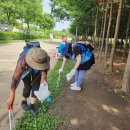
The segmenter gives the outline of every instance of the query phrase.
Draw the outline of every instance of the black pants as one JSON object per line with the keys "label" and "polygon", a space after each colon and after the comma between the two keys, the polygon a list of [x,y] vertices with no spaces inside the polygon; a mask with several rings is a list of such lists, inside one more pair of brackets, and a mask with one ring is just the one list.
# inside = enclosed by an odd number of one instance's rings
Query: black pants
{"label": "black pants", "polygon": [[38,90],[40,85],[41,77],[40,73],[36,73],[38,74],[32,74],[28,75],[24,78],[22,79],[24,84],[23,95],[23,97],[28,98],[30,95],[31,92],[31,97],[36,98],[35,93],[34,95],[34,91],[37,91]]}

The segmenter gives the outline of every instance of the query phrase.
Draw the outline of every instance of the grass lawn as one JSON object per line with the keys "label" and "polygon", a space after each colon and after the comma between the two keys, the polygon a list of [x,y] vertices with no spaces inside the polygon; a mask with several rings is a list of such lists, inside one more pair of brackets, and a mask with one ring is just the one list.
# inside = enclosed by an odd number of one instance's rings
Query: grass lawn
{"label": "grass lawn", "polygon": [[[15,43],[24,42],[26,40],[0,40],[0,44]],[[47,40],[45,39],[33,39],[29,41],[36,41],[43,40]]]}
{"label": "grass lawn", "polygon": [[21,42],[25,40],[0,40],[0,44],[4,44],[11,43]]}

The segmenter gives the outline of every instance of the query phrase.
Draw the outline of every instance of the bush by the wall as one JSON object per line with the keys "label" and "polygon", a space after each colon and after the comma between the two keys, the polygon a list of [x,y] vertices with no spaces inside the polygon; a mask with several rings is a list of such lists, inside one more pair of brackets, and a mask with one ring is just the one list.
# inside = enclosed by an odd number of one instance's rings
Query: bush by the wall
{"label": "bush by the wall", "polygon": [[14,32],[6,32],[0,31],[0,40],[19,40],[32,39],[49,39],[49,35],[37,34],[29,34]]}
{"label": "bush by the wall", "polygon": [[59,39],[61,39],[63,34],[61,31],[55,31],[53,32],[54,34],[54,38]]}

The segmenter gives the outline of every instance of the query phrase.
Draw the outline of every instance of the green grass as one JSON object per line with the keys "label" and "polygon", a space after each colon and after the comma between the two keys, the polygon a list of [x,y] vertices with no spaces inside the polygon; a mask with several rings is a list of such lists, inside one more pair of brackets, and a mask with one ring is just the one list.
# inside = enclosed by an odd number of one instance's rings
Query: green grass
{"label": "green grass", "polygon": [[0,44],[4,44],[16,42],[14,43],[17,43],[25,40],[0,40]]}
{"label": "green grass", "polygon": [[[37,105],[39,109],[38,110],[38,115],[35,117],[32,116],[30,112],[26,112],[22,117],[17,123],[16,128],[16,130],[55,130],[64,120],[64,118],[60,115],[55,116],[47,113],[49,109],[53,110],[53,103],[40,103],[38,100],[36,105]],[[61,95],[62,94],[62,90],[67,84],[66,78],[66,74],[72,69],[72,63],[70,61],[67,63],[63,73],[61,77],[60,83],[59,87],[56,87],[57,80],[58,76],[58,71],[61,66],[62,62],[63,61],[58,61],[54,68],[51,71],[48,76],[48,81],[49,89],[51,93],[51,97],[53,98],[54,102],[56,97]]]}
{"label": "green grass", "polygon": [[[7,43],[19,43],[19,42],[24,42],[25,40],[0,40],[0,44],[7,44]],[[31,41],[38,41],[38,40],[43,40],[43,39],[27,39]],[[45,39],[44,39],[45,40]]]}

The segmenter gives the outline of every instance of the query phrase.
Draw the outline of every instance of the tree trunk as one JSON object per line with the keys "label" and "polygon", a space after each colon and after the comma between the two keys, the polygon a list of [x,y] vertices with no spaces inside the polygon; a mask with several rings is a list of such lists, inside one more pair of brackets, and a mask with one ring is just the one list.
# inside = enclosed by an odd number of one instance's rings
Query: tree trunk
{"label": "tree trunk", "polygon": [[127,64],[125,70],[124,77],[123,77],[122,90],[125,92],[129,92],[130,90],[130,50],[129,48],[129,53],[127,61]]}
{"label": "tree trunk", "polygon": [[11,30],[11,22],[10,18],[11,14],[9,13],[7,13],[7,17],[9,29],[10,32]]}
{"label": "tree trunk", "polygon": [[93,41],[93,35],[91,35],[91,44]]}
{"label": "tree trunk", "polygon": [[114,37],[114,40],[111,52],[110,61],[109,70],[111,74],[113,70],[113,64],[115,49],[117,40],[119,31],[120,22],[121,18],[122,6],[123,3],[122,0],[119,0],[119,4],[118,13],[117,17],[116,26]]}
{"label": "tree trunk", "polygon": [[30,26],[28,21],[27,24],[27,33],[30,34]]}
{"label": "tree trunk", "polygon": [[46,28],[44,28],[44,34],[46,34]]}
{"label": "tree trunk", "polygon": [[129,32],[130,20],[130,10],[129,12],[128,21],[127,25],[126,34],[126,42],[124,51],[123,55],[123,59],[124,61],[127,53],[128,47],[127,49],[128,45],[128,38]]}
{"label": "tree trunk", "polygon": [[75,40],[75,43],[78,39],[78,25],[76,28]]}
{"label": "tree trunk", "polygon": [[86,30],[86,40],[88,40],[88,36],[87,29]]}
{"label": "tree trunk", "polygon": [[98,48],[98,58],[99,56],[101,46],[101,42],[103,30],[103,26],[104,20],[102,17],[102,19],[101,32],[99,38],[100,36],[99,40],[100,38]]}
{"label": "tree trunk", "polygon": [[101,46],[99,54],[99,57],[101,57],[103,49],[103,47],[105,39],[106,27],[107,21],[107,17],[108,7],[108,3],[106,4],[106,8],[104,20],[103,34],[102,39]]}
{"label": "tree trunk", "polygon": [[[98,51],[99,39],[99,33],[100,35],[99,30],[99,24],[97,27],[97,33],[96,40],[96,44],[93,46],[95,46],[95,50]],[[100,26],[101,26],[101,25],[100,24]]]}
{"label": "tree trunk", "polygon": [[97,25],[98,13],[98,6],[97,8],[96,14],[95,27],[94,35],[93,42],[94,46],[95,44],[95,40],[97,36]]}
{"label": "tree trunk", "polygon": [[21,25],[22,23],[22,30],[24,30],[24,22],[22,18],[21,22],[22,20]]}
{"label": "tree trunk", "polygon": [[108,48],[109,38],[111,25],[112,18],[113,4],[113,0],[111,0],[110,14],[109,19],[108,27],[107,31],[106,42],[105,55],[105,64],[107,61]]}
{"label": "tree trunk", "polygon": [[27,30],[30,30],[30,27],[28,21],[27,24]]}
{"label": "tree trunk", "polygon": [[90,27],[88,27],[87,32],[87,38],[89,41],[89,35]]}

